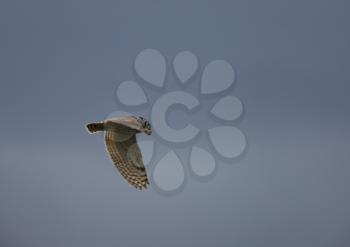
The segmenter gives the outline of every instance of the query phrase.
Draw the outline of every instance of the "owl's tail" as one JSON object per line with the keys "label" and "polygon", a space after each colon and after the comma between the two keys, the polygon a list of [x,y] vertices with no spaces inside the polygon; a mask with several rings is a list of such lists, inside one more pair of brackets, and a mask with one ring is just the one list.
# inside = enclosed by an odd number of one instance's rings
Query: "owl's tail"
{"label": "owl's tail", "polygon": [[99,131],[103,131],[104,129],[104,123],[102,122],[98,123],[90,123],[86,125],[86,127],[89,132],[90,134],[91,132],[91,134],[96,132]]}

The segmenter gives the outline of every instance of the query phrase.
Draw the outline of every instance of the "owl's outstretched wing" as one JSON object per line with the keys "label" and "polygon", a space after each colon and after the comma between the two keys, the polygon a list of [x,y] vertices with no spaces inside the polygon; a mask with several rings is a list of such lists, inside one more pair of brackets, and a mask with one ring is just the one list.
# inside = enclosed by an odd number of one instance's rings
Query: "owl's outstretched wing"
{"label": "owl's outstretched wing", "polygon": [[142,190],[143,188],[147,188],[147,184],[149,184],[145,167],[144,166],[141,153],[139,147],[137,143],[135,134],[126,136],[121,133],[117,131],[107,130],[105,133],[105,142],[106,148],[112,161],[119,172],[128,183],[138,189]]}

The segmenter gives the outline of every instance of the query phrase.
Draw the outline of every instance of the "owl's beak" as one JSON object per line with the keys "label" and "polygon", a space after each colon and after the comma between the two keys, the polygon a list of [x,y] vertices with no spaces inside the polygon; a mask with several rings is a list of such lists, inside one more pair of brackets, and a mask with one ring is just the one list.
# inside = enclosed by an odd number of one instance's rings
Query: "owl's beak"
{"label": "owl's beak", "polygon": [[145,134],[150,135],[152,134],[152,130],[148,129],[145,129],[144,132]]}

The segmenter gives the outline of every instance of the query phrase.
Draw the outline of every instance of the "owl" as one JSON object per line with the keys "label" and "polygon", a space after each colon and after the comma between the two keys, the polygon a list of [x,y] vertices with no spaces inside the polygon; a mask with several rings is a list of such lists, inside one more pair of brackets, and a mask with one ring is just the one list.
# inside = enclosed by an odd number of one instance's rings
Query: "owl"
{"label": "owl", "polygon": [[102,131],[104,134],[105,145],[110,158],[121,175],[129,184],[139,190],[146,189],[149,183],[146,170],[143,162],[142,155],[136,140],[136,134],[143,133],[148,135],[152,135],[152,129],[150,123],[142,117],[132,116],[126,116],[122,117],[112,118],[104,121],[86,124],[86,127],[89,133],[93,134]]}

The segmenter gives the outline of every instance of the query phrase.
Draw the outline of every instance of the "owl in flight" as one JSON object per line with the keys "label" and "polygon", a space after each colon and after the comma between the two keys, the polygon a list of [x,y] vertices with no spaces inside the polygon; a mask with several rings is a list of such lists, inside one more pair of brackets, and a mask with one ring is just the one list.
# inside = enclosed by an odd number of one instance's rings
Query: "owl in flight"
{"label": "owl in flight", "polygon": [[105,131],[105,142],[106,148],[110,157],[118,171],[129,184],[140,190],[147,188],[147,184],[149,184],[145,167],[143,163],[142,155],[136,140],[136,134],[141,132],[151,136],[152,131],[150,123],[145,119],[141,117],[131,116],[125,116],[123,117],[112,118],[101,122],[91,123],[85,125],[90,134],[101,131]]}

